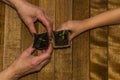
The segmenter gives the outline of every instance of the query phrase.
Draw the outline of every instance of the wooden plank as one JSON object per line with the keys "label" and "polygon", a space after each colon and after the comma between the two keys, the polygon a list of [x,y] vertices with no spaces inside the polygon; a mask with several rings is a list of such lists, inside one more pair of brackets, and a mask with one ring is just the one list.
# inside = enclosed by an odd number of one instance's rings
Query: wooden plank
{"label": "wooden plank", "polygon": [[[99,28],[92,30],[91,29],[90,36],[90,79],[93,80],[109,80],[107,79],[108,77],[108,68],[107,70],[108,66],[107,68],[108,64],[108,60],[107,62],[108,57],[107,54],[108,56],[107,51],[107,46],[108,42],[107,44],[108,38],[107,39],[108,32],[107,27],[101,27],[103,28]],[[90,12],[91,10],[91,16],[94,16],[103,12],[107,10],[107,0],[91,0],[90,4],[91,2]]]}
{"label": "wooden plank", "polygon": [[[21,38],[22,36],[21,41],[21,49],[22,51],[26,49],[33,41],[33,38],[27,27],[28,26],[25,26],[22,22],[21,26],[22,30],[21,31]],[[37,74],[38,75],[37,73],[32,73],[34,74],[30,74],[22,78],[21,80],[38,80]],[[38,2],[40,1],[37,0],[28,0],[30,3],[36,6],[38,6]],[[36,53],[33,54],[37,55],[37,51]],[[37,27],[36,23],[35,26],[36,27]]]}
{"label": "wooden plank", "polygon": [[4,69],[10,65],[16,57],[16,55],[17,57],[19,53],[20,55],[21,49],[20,51],[21,47],[21,44],[20,46],[21,40],[21,28],[20,23],[21,25],[20,19],[18,17],[17,13],[13,9],[6,5],[5,8],[5,25],[4,29],[5,27],[4,36],[4,48],[3,63],[3,67]]}
{"label": "wooden plank", "polygon": [[[48,65],[44,67],[40,73],[38,75],[38,80],[54,80],[54,51],[52,55],[51,61]],[[39,1],[39,6],[44,9],[47,14],[50,18],[50,20],[51,18],[54,24],[53,27],[54,30],[55,26],[55,0],[43,0]],[[38,27],[39,32],[38,30],[39,33],[43,33],[45,30],[43,26],[44,25],[39,24],[39,29]],[[40,54],[40,51],[39,52]]]}
{"label": "wooden plank", "polygon": [[3,69],[3,58],[4,44],[4,28],[5,22],[4,24],[5,20],[5,7],[4,3],[0,2],[0,9],[1,7],[0,12],[0,71],[4,70]]}
{"label": "wooden plank", "polygon": [[[33,38],[29,31],[27,27],[24,27],[26,26],[22,24],[22,28],[21,35],[22,39],[21,37],[21,51],[23,51],[32,43],[33,39]],[[34,74],[30,74],[22,78],[21,80],[37,80],[37,73],[32,73]],[[36,54],[38,53],[33,53]]]}
{"label": "wooden plank", "polygon": [[[73,40],[73,80],[89,80],[89,32],[84,32],[86,33],[83,33],[79,36]],[[89,17],[89,0],[73,0],[73,19],[75,20],[79,20],[84,19]]]}
{"label": "wooden plank", "polygon": [[[55,80],[72,80],[72,46],[71,48],[63,49],[56,49],[55,52]],[[56,18],[55,16],[56,24],[56,30],[57,28],[57,27],[61,25],[63,23],[67,21],[72,19],[72,0],[56,0],[56,10],[55,8],[56,16],[55,14]]]}
{"label": "wooden plank", "polygon": [[[109,71],[108,79],[111,80],[120,80],[120,64],[119,66],[120,62],[120,25],[111,25],[109,28],[109,44],[108,42],[109,50],[108,48],[109,54],[109,64],[108,67],[109,65],[108,73]],[[120,4],[120,0],[108,0],[108,7],[110,10],[113,9],[119,8]]]}

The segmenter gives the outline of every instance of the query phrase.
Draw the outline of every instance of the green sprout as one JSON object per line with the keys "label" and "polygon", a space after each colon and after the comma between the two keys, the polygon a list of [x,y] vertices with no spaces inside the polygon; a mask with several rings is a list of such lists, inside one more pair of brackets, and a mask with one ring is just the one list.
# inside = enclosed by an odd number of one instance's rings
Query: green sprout
{"label": "green sprout", "polygon": [[63,30],[61,34],[58,35],[61,36],[61,37],[64,41],[65,35],[64,37],[65,33],[65,29],[64,32]]}
{"label": "green sprout", "polygon": [[43,41],[47,41],[45,39],[41,38],[39,38],[39,40],[45,42]]}

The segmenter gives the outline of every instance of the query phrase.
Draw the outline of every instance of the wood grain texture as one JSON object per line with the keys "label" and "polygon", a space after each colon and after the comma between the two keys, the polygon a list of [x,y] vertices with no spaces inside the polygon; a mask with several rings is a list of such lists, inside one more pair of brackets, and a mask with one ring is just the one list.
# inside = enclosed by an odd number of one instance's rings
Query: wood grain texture
{"label": "wood grain texture", "polygon": [[[89,80],[89,32],[84,32],[86,33],[83,33],[79,36],[73,40],[73,54],[72,52],[73,56],[73,80]],[[89,17],[89,0],[73,0],[73,12],[72,10],[73,14],[73,20],[79,20],[84,19]]]}
{"label": "wood grain texture", "polygon": [[[28,29],[26,25],[23,24],[25,23],[21,23],[20,27],[21,25],[21,51],[24,51],[30,44],[31,46],[31,44],[33,41],[33,37]],[[38,76],[37,78],[38,74],[36,73],[32,73],[34,74],[30,74],[22,78],[21,80],[38,80]],[[34,5],[38,6],[38,2],[40,1],[37,0],[29,0],[27,1]],[[36,53],[33,54],[37,55],[37,51]],[[36,23],[35,26],[36,27],[37,27]]]}
{"label": "wood grain texture", "polygon": [[5,18],[5,6],[1,1],[0,3],[0,71],[4,70],[3,69],[3,58],[4,44],[4,32]]}
{"label": "wood grain texture", "polygon": [[4,51],[3,62],[4,60],[3,67],[4,69],[8,67],[13,61],[14,59],[15,61],[16,56],[18,56],[20,54],[21,50],[20,51],[21,47],[21,44],[20,46],[21,42],[21,28],[20,23],[21,25],[20,19],[18,17],[17,13],[13,9],[6,5],[5,8],[5,25],[4,29],[5,27],[4,36]]}
{"label": "wood grain texture", "polygon": [[[108,62],[107,59],[108,61],[108,57],[107,54],[108,56],[107,50],[108,52],[107,48],[108,44],[107,46],[108,42],[106,41],[108,41],[108,37],[106,36],[108,36],[108,32],[107,27],[101,27],[103,28],[99,28],[92,30],[91,29],[90,36],[90,79],[93,80],[109,80],[107,79],[108,77],[108,68],[107,70],[108,66]],[[91,13],[90,12],[91,16],[94,16],[103,12],[107,10],[107,0],[91,0],[91,5],[90,9]]]}
{"label": "wood grain texture", "polygon": [[[21,31],[22,29],[21,34],[21,51],[23,51],[31,44],[33,40],[32,36],[29,31],[27,27],[25,25],[21,24],[22,26],[22,27]],[[19,80],[37,80],[37,75],[39,74],[35,73],[32,73],[34,74],[30,74],[26,76]],[[34,54],[35,54],[35,53],[34,52]]]}
{"label": "wood grain texture", "polygon": [[[120,48],[119,50],[120,44],[120,25],[113,25],[108,28],[107,26],[106,26],[89,31],[91,32],[88,31],[81,34],[73,40],[71,48],[63,49],[55,49],[53,54],[52,57],[51,63],[49,64],[44,68],[43,68],[41,72],[28,75],[21,79],[19,80],[120,80]],[[103,12],[107,11],[108,8],[111,9],[119,8],[120,4],[120,0],[27,0],[31,3],[37,6],[38,6],[42,7],[54,23],[53,29],[55,30],[63,23],[69,20],[80,20],[88,18],[90,16],[94,16]],[[30,33],[26,26],[22,23],[14,9],[11,8],[3,3],[0,2],[0,71],[1,71],[6,68],[15,60],[16,56],[17,56],[30,45],[33,40],[33,38]],[[36,26],[39,33],[45,32],[44,31],[44,26],[38,23],[34,25]],[[37,55],[41,54],[39,50],[34,54]]]}
{"label": "wood grain texture", "polygon": [[[42,69],[40,73],[39,71],[38,77],[38,80],[54,80],[54,73],[55,75],[54,70],[54,52],[53,52],[51,60],[51,62]],[[53,30],[55,27],[55,0],[44,0],[42,1],[43,0],[39,1],[39,6],[44,9],[47,14],[53,22],[54,26],[53,24]],[[40,24],[38,28],[39,31],[37,32],[42,33],[45,31],[45,27],[44,29],[43,25]],[[39,52],[40,54],[40,51]]]}
{"label": "wood grain texture", "polygon": [[[72,80],[72,46],[71,48],[63,49],[56,49],[55,51],[55,55],[54,53],[55,57],[55,80]],[[55,24],[57,30],[58,27],[59,26],[63,23],[67,21],[72,19],[72,0],[55,0],[56,2],[56,6],[55,13],[56,11],[55,19],[56,23]]]}
{"label": "wood grain texture", "polygon": [[[108,48],[109,51],[109,63],[108,67],[109,65],[108,72],[109,72],[108,79],[111,80],[120,80],[120,25],[111,25],[109,28],[109,37],[108,35],[109,39],[109,43],[108,41],[109,45],[108,43],[109,49]],[[108,0],[108,6],[109,10],[110,10],[114,9],[119,8],[120,4],[120,0]]]}

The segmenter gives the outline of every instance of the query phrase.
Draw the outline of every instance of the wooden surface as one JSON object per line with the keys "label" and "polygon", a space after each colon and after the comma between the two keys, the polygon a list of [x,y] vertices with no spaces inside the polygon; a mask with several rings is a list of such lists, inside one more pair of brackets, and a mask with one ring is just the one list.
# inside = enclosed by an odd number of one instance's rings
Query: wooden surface
{"label": "wooden surface", "polygon": [[[120,71],[119,73],[120,69],[120,47],[119,49],[120,45],[120,35],[119,37],[120,33],[120,30],[119,32],[120,28],[120,25],[113,25],[109,26],[109,28],[108,42],[109,50],[108,48],[109,54],[109,62],[108,67],[109,65],[108,72],[109,72],[108,76],[109,80],[120,80]],[[119,8],[120,4],[120,1],[118,0],[109,0],[108,5],[108,9],[111,10],[117,8]]]}
{"label": "wooden surface", "polygon": [[0,14],[0,20],[1,18],[0,23],[0,71],[4,70],[3,69],[3,59],[4,45],[4,29],[5,21],[4,23],[5,19],[5,5],[2,3],[0,3],[0,9],[1,7]]}
{"label": "wooden surface", "polygon": [[[49,64],[44,68],[43,68],[41,72],[32,74],[24,77],[20,80],[120,80],[120,48],[119,50],[120,44],[120,25],[113,25],[109,26],[104,26],[100,28],[90,30],[81,34],[73,40],[71,48],[54,50],[52,57],[51,63]],[[50,17],[54,23],[53,24],[53,29],[55,30],[63,23],[69,20],[80,20],[88,18],[92,16],[94,16],[110,9],[112,9],[119,8],[120,4],[120,0],[27,0],[31,3],[44,9]],[[33,41],[33,39],[30,33],[24,24],[22,23],[17,14],[13,9],[1,2],[0,3],[0,71],[1,71],[9,66],[18,55]],[[44,30],[43,26],[39,23],[35,24],[35,25],[38,30],[39,33],[42,33]],[[34,55],[39,55],[41,51],[37,51]]]}
{"label": "wooden surface", "polygon": [[[53,25],[53,30],[55,27],[55,0],[42,0],[44,1],[40,0],[39,1],[39,6],[43,8],[44,8],[44,9],[49,16],[52,20],[54,24]],[[38,75],[38,80],[50,80],[48,79],[54,80],[54,72],[55,74],[54,69],[54,53],[53,51],[52,60],[51,58],[51,63],[49,64],[44,68],[43,69]],[[37,32],[42,33],[44,32],[44,27],[43,26],[39,24],[39,28],[38,26],[39,31]],[[40,50],[39,53],[40,55]]]}
{"label": "wooden surface", "polygon": [[[107,42],[108,38],[108,32],[107,27],[103,26],[105,27],[101,27],[90,31],[90,79],[93,80],[107,80],[108,76],[107,77],[108,73],[108,68],[107,70],[108,64],[108,52],[107,54],[108,49],[107,51],[108,45],[108,40]],[[91,6],[90,11],[90,16],[94,16],[101,13],[105,11],[107,11],[107,0],[91,0],[90,5]]]}
{"label": "wooden surface", "polygon": [[[72,80],[72,45],[71,48],[60,50],[62,49],[56,50],[55,50],[54,54],[55,52],[55,59],[54,57],[55,63],[55,80]],[[64,22],[72,19],[72,0],[56,0],[56,9],[55,13],[56,11],[55,22],[56,23],[55,28],[57,29],[61,24],[62,23]],[[59,54],[56,54],[57,53]]]}
{"label": "wooden surface", "polygon": [[[21,30],[21,51],[25,50],[33,41],[32,35],[30,33],[28,29],[25,25],[25,24],[21,22],[21,26],[20,24]],[[37,80],[37,78],[38,74],[36,73],[28,75],[25,77],[21,78],[21,80]],[[29,2],[33,4],[38,6],[38,2],[40,1],[37,0],[28,0]],[[35,27],[37,27],[36,24]],[[27,36],[27,37],[26,38],[26,36]]]}
{"label": "wooden surface", "polygon": [[4,45],[3,60],[3,69],[4,69],[10,65],[15,58],[15,57],[19,55],[21,51],[21,28],[20,24],[21,26],[20,18],[19,20],[18,16],[14,10],[6,5],[5,8],[5,18],[4,33]]}
{"label": "wooden surface", "polygon": [[[90,31],[86,32],[83,33],[74,40],[73,41],[73,54],[72,52],[73,56],[73,80],[89,80],[89,50],[90,52],[89,47],[89,32]],[[73,0],[73,20],[81,20],[89,17],[89,0]]]}

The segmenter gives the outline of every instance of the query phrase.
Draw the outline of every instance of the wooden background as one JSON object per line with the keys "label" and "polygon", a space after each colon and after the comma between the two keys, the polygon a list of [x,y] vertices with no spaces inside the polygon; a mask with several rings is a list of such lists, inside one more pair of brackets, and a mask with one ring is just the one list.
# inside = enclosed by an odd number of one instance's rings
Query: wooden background
{"label": "wooden background", "polygon": [[[83,33],[75,39],[73,40],[73,44],[71,48],[67,49],[59,50],[54,50],[52,57],[51,63],[44,68],[41,72],[29,75],[21,79],[22,80],[120,80],[120,25],[112,25],[110,26],[104,26],[100,28],[95,29]],[[54,23],[54,31],[60,25],[65,22],[69,20],[80,20],[85,19],[111,9],[119,8],[120,4],[120,0],[29,0],[31,3],[41,7],[44,8],[48,15],[50,16]],[[17,55],[18,55],[31,43],[32,39],[32,38],[28,30],[25,26],[21,21],[16,13],[13,9],[1,2],[0,3],[0,69],[1,71],[7,67],[9,65],[10,65]],[[36,25],[40,33],[44,29],[40,27],[41,25],[37,23]],[[40,52],[35,52],[38,53]]]}

